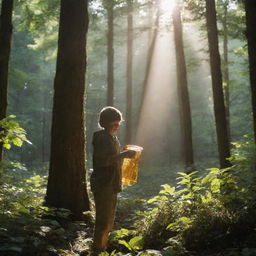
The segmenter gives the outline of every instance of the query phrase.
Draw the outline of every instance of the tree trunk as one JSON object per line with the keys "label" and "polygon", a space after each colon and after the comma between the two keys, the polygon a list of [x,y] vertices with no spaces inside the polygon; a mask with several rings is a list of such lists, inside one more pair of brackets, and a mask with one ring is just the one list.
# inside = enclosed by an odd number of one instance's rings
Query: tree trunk
{"label": "tree trunk", "polygon": [[133,13],[132,15],[133,7],[133,0],[127,0],[128,17],[127,18],[128,25],[127,32],[127,69],[126,71],[127,79],[126,106],[126,144],[127,144],[131,143],[131,139],[132,119],[132,74],[133,60],[132,62],[133,56]]}
{"label": "tree trunk", "polygon": [[42,161],[43,163],[47,161],[46,152],[47,152],[46,148],[47,148],[46,144],[47,136],[46,137],[47,133],[47,117],[46,113],[47,109],[47,103],[46,105],[47,99],[47,91],[45,90],[42,91],[43,103],[42,120],[42,152]]}
{"label": "tree trunk", "polygon": [[148,6],[148,16],[147,14],[148,18],[148,47],[149,49],[152,41],[152,37],[153,31],[152,29],[154,25],[153,22],[153,1],[149,1]]}
{"label": "tree trunk", "polygon": [[[8,73],[10,54],[11,47],[12,29],[12,20],[13,4],[13,0],[3,0],[2,2],[0,22],[0,120],[6,117],[7,109],[7,97],[8,77]],[[1,143],[0,144],[0,163],[2,160],[3,147]]]}
{"label": "tree trunk", "polygon": [[223,78],[225,103],[226,113],[227,126],[228,138],[229,142],[231,139],[230,120],[230,104],[229,81],[229,69],[228,43],[228,28],[227,24],[228,12],[228,1],[226,0],[224,2],[224,8],[223,27],[223,57],[224,61],[223,66]]}
{"label": "tree trunk", "polygon": [[177,82],[177,88],[179,99],[180,114],[181,114],[180,118],[181,122],[182,138],[182,151],[185,162],[187,168],[192,167],[194,164],[193,152],[192,133],[192,125],[190,105],[188,88],[187,83],[187,74],[185,57],[184,50],[183,42],[182,27],[180,11],[178,0],[176,2],[172,12],[172,16],[174,29],[174,36],[176,55]]}
{"label": "tree trunk", "polygon": [[54,93],[51,146],[50,165],[48,182],[46,200],[46,205],[54,207],[58,207],[70,209],[76,219],[82,219],[82,213],[90,209],[86,185],[85,154],[85,138],[84,115],[84,101],[85,81],[86,59],[86,35],[88,28],[88,22],[87,1],[83,0],[61,0],[61,4],[59,34],[58,47],[57,64],[54,85]]}
{"label": "tree trunk", "polygon": [[218,35],[217,26],[216,11],[215,0],[206,0],[206,17],[207,27],[208,39],[210,58],[210,64],[212,81],[212,85],[214,108],[215,120],[216,124],[217,136],[218,147],[220,167],[223,168],[230,166],[230,162],[226,158],[230,157],[230,150],[228,136],[225,105],[224,102],[224,98],[222,82],[221,65],[218,43]]}
{"label": "tree trunk", "polygon": [[113,46],[114,38],[114,23],[113,25],[114,17],[114,6],[113,1],[108,1],[107,4],[107,14],[108,24],[107,43],[107,92],[107,105],[109,106],[113,106],[114,104],[114,50]]}
{"label": "tree trunk", "polygon": [[244,0],[245,5],[246,19],[246,24],[247,30],[246,32],[248,43],[249,67],[250,75],[251,92],[252,106],[253,120],[254,138],[255,144],[256,142],[256,35],[255,31],[256,25],[256,1],[254,0]]}

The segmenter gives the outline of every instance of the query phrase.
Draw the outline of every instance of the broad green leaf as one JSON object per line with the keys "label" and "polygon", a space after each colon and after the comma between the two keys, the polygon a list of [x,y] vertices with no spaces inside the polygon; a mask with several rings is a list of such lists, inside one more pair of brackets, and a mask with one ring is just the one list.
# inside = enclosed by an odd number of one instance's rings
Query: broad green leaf
{"label": "broad green leaf", "polygon": [[181,198],[186,199],[191,199],[192,197],[192,193],[189,193],[185,195]]}
{"label": "broad green leaf", "polygon": [[132,249],[128,243],[124,240],[118,240],[118,243],[125,246],[128,250],[132,251]]}
{"label": "broad green leaf", "polygon": [[210,173],[215,174],[215,175],[220,173],[220,169],[218,168],[210,168],[206,170],[210,171]]}
{"label": "broad green leaf", "polygon": [[17,147],[21,147],[23,143],[23,141],[19,138],[14,138],[12,141],[14,145],[19,146]]}
{"label": "broad green leaf", "polygon": [[123,228],[123,229],[118,230],[111,232],[110,236],[110,240],[115,241],[119,239],[127,236],[131,234],[133,232],[131,231]]}
{"label": "broad green leaf", "polygon": [[188,177],[192,177],[194,175],[198,173],[198,171],[194,171],[192,172],[186,175],[188,175]]}
{"label": "broad green leaf", "polygon": [[180,184],[186,184],[190,183],[190,180],[188,179],[182,178],[184,179],[182,179],[177,183]]}
{"label": "broad green leaf", "polygon": [[162,188],[164,189],[159,192],[160,193],[162,194],[173,195],[175,191],[175,187],[171,187],[170,185],[166,184],[160,186],[164,187]]}
{"label": "broad green leaf", "polygon": [[130,247],[134,250],[141,250],[143,249],[144,241],[144,237],[142,236],[136,236],[132,238],[129,242]]}
{"label": "broad green leaf", "polygon": [[176,223],[178,222],[172,222],[174,223],[170,223],[166,228],[167,229],[171,229],[178,224]]}
{"label": "broad green leaf", "polygon": [[11,145],[8,143],[9,144],[5,143],[3,145],[4,148],[9,149],[11,148]]}
{"label": "broad green leaf", "polygon": [[[163,196],[156,196],[152,198],[147,201],[147,203],[152,203],[162,200],[167,199],[167,197]],[[161,193],[161,192],[162,191],[158,192]]]}
{"label": "broad green leaf", "polygon": [[202,184],[205,184],[211,182],[211,180],[216,176],[211,173],[210,173],[204,177],[201,181]]}
{"label": "broad green leaf", "polygon": [[178,219],[178,222],[181,222],[185,224],[190,224],[191,223],[191,219],[187,217],[182,217]]}
{"label": "broad green leaf", "polygon": [[181,176],[185,176],[186,178],[187,174],[188,173],[182,172],[177,172],[177,174],[179,174]]}

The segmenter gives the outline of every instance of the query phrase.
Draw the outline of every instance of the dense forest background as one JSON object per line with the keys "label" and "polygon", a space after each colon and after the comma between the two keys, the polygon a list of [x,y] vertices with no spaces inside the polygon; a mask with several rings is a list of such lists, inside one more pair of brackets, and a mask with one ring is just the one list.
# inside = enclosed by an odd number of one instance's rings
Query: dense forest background
{"label": "dense forest background", "polygon": [[[40,2],[18,7],[14,20],[13,42],[10,63],[9,99],[8,113],[16,115],[17,119],[27,132],[29,138],[33,145],[25,145],[20,149],[12,149],[13,152],[9,152],[12,158],[30,165],[40,165],[49,161],[51,120],[51,115],[53,91],[53,83],[55,71],[58,24],[58,15],[57,6],[49,6],[43,3],[40,11]],[[216,158],[216,143],[213,112],[210,73],[206,49],[207,41],[202,25],[202,21],[186,22],[184,26],[184,42],[188,67],[188,85],[189,89],[193,123],[193,135],[196,158],[200,161],[206,157]],[[243,11],[234,4],[230,7],[229,19],[230,27],[228,32],[235,35],[230,37],[228,46],[229,56],[229,80],[231,141],[238,141],[246,134],[252,133],[252,125],[248,68],[248,59],[246,52],[245,26],[236,27],[237,23],[245,17]],[[107,22],[106,11],[100,3],[92,3],[90,9],[91,16],[88,37],[88,59],[86,93],[86,121],[88,150],[89,154],[91,150],[91,133],[97,129],[97,116],[101,108],[106,105],[107,82]],[[133,64],[134,68],[133,77],[133,137],[135,137],[138,114],[146,64],[147,48],[150,44],[150,34],[153,28],[148,25],[149,19],[146,12],[150,7],[142,5],[134,11],[134,49]],[[114,98],[115,106],[125,113],[126,81],[126,15],[123,3],[116,7],[114,47],[115,51],[114,63],[115,77]],[[169,150],[164,155],[163,163],[168,166],[172,158],[179,159],[179,122],[175,78],[174,70],[170,75],[174,80],[170,86],[170,94],[171,115],[163,121],[160,115],[158,122],[161,126],[169,126],[167,130],[169,134],[161,134],[156,148],[160,151],[164,148]],[[171,20],[167,24],[163,24],[161,30],[167,30],[170,41],[170,47],[164,50],[168,54],[174,54],[175,49],[172,40],[173,34]],[[175,59],[171,59],[169,68],[175,70]],[[48,10],[51,20],[45,21],[45,14]],[[222,50],[223,36],[221,31],[220,40],[220,50]],[[156,49],[161,57],[163,49]],[[124,138],[124,129],[122,129],[121,137]],[[152,116],[156,115],[152,108]],[[193,28],[193,35],[189,34]],[[175,147],[168,147],[174,143]],[[161,84],[160,78],[157,82]]]}
{"label": "dense forest background", "polygon": [[[195,1],[159,0],[112,0],[78,1],[15,0],[1,0],[2,9],[0,27],[0,70],[4,71],[5,42],[6,36],[4,27],[8,4],[13,3],[11,14],[12,31],[8,69],[8,94],[2,89],[5,83],[0,77],[0,96],[8,95],[7,110],[5,114],[1,103],[0,146],[4,148],[1,160],[0,185],[1,218],[0,239],[0,254],[7,255],[82,255],[87,252],[92,231],[93,209],[89,181],[92,165],[92,133],[98,129],[98,114],[105,105],[113,105],[123,113],[125,121],[120,129],[119,137],[122,145],[137,144],[144,147],[140,168],[138,183],[131,187],[126,187],[121,194],[117,215],[116,231],[112,235],[109,255],[126,253],[146,255],[256,255],[255,232],[255,78],[255,50],[256,42],[252,27],[256,22],[254,1],[216,0]],[[82,60],[80,76],[85,76],[84,83],[68,65],[72,55],[78,56],[80,50]],[[82,28],[72,16],[80,16],[75,4],[83,6],[88,12],[82,13],[81,20],[88,21]],[[73,155],[84,155],[86,159],[78,158],[82,165],[73,164],[77,158],[60,152],[69,147],[74,149]],[[86,182],[86,187],[81,186],[80,194],[69,193],[69,186]],[[79,40],[75,35],[80,28],[86,38]],[[54,200],[55,187],[59,191],[60,203]],[[74,108],[76,99],[83,111]],[[70,201],[82,202],[80,206],[74,205]],[[67,42],[67,46],[63,45],[58,37]],[[17,232],[13,223],[18,223]],[[68,179],[74,176],[80,180]],[[47,207],[43,205],[46,196]],[[63,96],[63,102],[57,100]],[[49,172],[52,178],[48,180]],[[34,234],[37,240],[31,238]],[[73,222],[78,219],[82,222]]]}

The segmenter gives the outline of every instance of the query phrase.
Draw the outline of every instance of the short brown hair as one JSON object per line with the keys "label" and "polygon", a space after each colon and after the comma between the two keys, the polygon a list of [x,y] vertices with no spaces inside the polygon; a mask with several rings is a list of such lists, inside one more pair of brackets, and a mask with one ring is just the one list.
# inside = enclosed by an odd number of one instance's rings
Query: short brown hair
{"label": "short brown hair", "polygon": [[109,123],[116,121],[123,121],[122,117],[122,113],[117,109],[113,107],[109,106],[108,106],[104,108],[100,111],[99,120],[99,126],[102,128],[106,128]]}

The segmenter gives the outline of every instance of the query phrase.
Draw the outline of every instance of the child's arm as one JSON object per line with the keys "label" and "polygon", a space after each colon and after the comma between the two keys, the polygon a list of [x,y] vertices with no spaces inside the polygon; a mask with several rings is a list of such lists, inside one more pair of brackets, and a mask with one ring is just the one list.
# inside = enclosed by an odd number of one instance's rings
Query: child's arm
{"label": "child's arm", "polygon": [[126,158],[132,158],[135,156],[136,152],[132,150],[125,150],[120,153],[116,154],[113,150],[113,146],[107,137],[102,136],[94,140],[94,150],[93,157],[95,166],[101,167],[105,167],[113,165],[115,162],[121,159]]}
{"label": "child's arm", "polygon": [[132,158],[136,155],[136,151],[132,150],[126,150],[122,151],[119,155],[119,156],[121,159],[126,158]]}
{"label": "child's arm", "polygon": [[109,161],[110,165],[116,162],[117,160],[127,158],[131,158],[135,157],[136,151],[130,150],[125,150],[123,151],[118,154],[113,155],[109,157]]}

